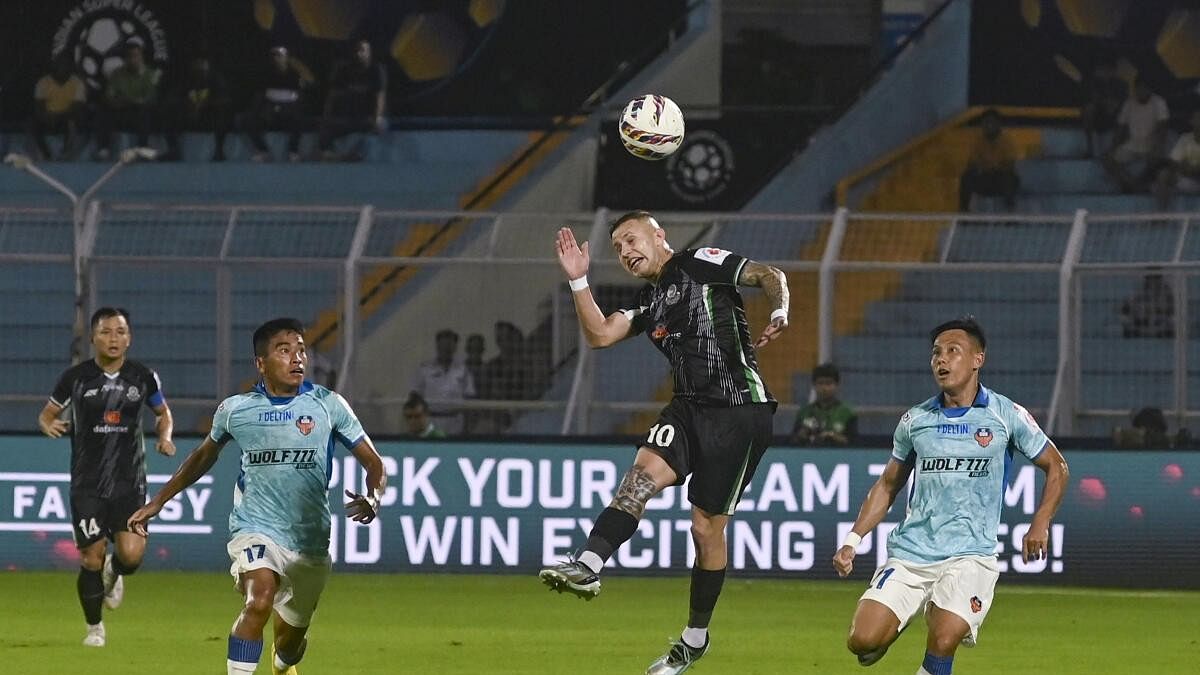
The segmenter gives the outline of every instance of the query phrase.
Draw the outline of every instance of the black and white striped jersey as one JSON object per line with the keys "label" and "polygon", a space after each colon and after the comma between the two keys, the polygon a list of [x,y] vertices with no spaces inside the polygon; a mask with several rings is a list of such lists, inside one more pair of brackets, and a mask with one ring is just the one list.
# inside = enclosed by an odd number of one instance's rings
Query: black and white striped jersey
{"label": "black and white striped jersey", "polygon": [[775,402],[760,374],[737,281],[747,258],[719,248],[701,248],[678,252],[665,263],[657,283],[642,290],[635,308],[623,310],[633,323],[633,330],[646,333],[650,340],[670,361],[674,380],[674,395],[703,405],[728,407],[750,403]]}

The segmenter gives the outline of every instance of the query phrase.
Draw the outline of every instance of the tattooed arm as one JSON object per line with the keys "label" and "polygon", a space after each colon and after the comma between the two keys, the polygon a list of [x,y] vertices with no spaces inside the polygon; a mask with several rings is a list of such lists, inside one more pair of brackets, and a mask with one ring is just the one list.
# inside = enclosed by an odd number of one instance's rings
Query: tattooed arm
{"label": "tattooed arm", "polygon": [[768,297],[772,307],[771,320],[755,344],[756,348],[764,346],[779,335],[788,325],[787,313],[789,308],[789,293],[786,276],[782,271],[774,267],[753,261],[747,261],[742,270],[738,280],[738,285],[760,287]]}

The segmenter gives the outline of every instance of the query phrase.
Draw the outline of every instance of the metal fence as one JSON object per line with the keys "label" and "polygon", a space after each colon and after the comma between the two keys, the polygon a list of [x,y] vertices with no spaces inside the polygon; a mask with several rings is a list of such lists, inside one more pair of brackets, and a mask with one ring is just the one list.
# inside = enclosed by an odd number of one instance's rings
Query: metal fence
{"label": "metal fence", "polygon": [[[553,254],[554,232],[565,225],[592,243],[592,290],[606,313],[631,302],[639,286],[618,267],[607,241],[608,213],[403,212],[358,208],[93,205],[75,237],[71,212],[44,209],[0,209],[0,307],[11,320],[0,347],[11,374],[0,393],[6,429],[29,429],[58,375],[71,361],[76,290],[86,310],[115,304],[132,310],[135,341],[131,355],[159,370],[183,430],[202,430],[216,401],[254,381],[249,335],[266,318],[291,314],[308,323],[315,379],[338,386],[375,433],[404,433],[401,406],[413,389],[423,389],[443,425],[473,433],[642,433],[670,391],[666,362],[649,346],[635,339],[606,350],[581,349],[572,303]],[[928,329],[942,321],[968,312],[979,318],[991,337],[983,381],[1029,407],[1054,432],[1103,435],[1145,404],[1160,407],[1181,426],[1200,413],[1195,342],[1200,246],[1189,215],[1093,216],[1084,212],[1063,216],[860,214],[841,210],[834,214],[794,215],[659,213],[675,250],[704,245],[724,247],[785,270],[792,293],[791,328],[759,354],[768,385],[782,404],[776,432],[789,433],[795,409],[809,397],[809,371],[817,362],[832,361],[842,367],[842,397],[859,410],[863,432],[889,434],[900,412],[935,392],[928,370]],[[452,369],[432,363],[441,331],[458,334]],[[752,331],[764,325],[770,310],[760,293],[744,292]],[[454,368],[471,386],[443,387]],[[1155,330],[1130,324],[1154,320]]]}

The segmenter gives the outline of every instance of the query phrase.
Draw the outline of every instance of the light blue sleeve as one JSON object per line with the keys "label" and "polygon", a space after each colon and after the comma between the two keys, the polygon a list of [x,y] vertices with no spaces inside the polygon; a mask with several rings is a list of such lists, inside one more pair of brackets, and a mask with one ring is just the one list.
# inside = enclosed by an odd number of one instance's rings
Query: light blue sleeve
{"label": "light blue sleeve", "polygon": [[910,426],[914,411],[910,410],[901,417],[893,436],[892,458],[909,466],[915,465],[915,450],[912,442]]}
{"label": "light blue sleeve", "polygon": [[330,396],[326,399],[331,421],[332,432],[339,443],[347,449],[351,449],[361,441],[366,435],[360,422],[344,398],[335,392],[330,392]]}
{"label": "light blue sleeve", "polygon": [[1036,458],[1043,451],[1049,440],[1034,418],[1025,408],[1014,402],[1009,401],[1009,405],[1004,406],[1005,420],[1009,428],[1010,442],[1016,449],[1031,460]]}
{"label": "light blue sleeve", "polygon": [[217,408],[213,416],[213,420],[209,434],[210,439],[218,443],[225,443],[232,439],[232,435],[229,429],[229,421],[233,406],[233,396],[223,401]]}

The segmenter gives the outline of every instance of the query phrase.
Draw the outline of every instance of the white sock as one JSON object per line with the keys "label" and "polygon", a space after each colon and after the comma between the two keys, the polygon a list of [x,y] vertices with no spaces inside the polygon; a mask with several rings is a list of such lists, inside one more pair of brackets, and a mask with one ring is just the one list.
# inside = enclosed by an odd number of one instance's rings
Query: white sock
{"label": "white sock", "polygon": [[276,670],[285,671],[293,664],[289,664],[283,661],[280,656],[277,649],[274,658],[274,666]]}
{"label": "white sock", "polygon": [[579,557],[578,561],[585,565],[590,570],[594,573],[599,573],[604,565],[604,560],[594,552],[585,550]]}
{"label": "white sock", "polygon": [[257,663],[249,663],[231,660],[227,659],[227,675],[238,675],[253,674],[257,667]]}
{"label": "white sock", "polygon": [[682,633],[682,640],[688,645],[694,648],[699,648],[703,647],[707,639],[708,629],[704,628],[686,627]]}
{"label": "white sock", "polygon": [[923,666],[921,667],[920,667],[916,674],[917,675],[931,675]]}

